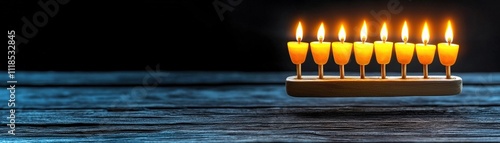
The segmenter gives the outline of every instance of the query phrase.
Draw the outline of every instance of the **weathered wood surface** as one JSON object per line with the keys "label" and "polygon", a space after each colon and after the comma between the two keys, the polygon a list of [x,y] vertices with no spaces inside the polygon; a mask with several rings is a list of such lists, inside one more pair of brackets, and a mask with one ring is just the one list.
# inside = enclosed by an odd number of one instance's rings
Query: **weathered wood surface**
{"label": "weathered wood surface", "polygon": [[[73,73],[47,72],[19,72],[17,76],[18,80],[16,91],[16,137],[6,134],[8,127],[4,126],[4,132],[0,137],[0,141],[34,141],[38,142],[51,141],[63,142],[76,141],[144,142],[149,141],[184,142],[328,142],[336,141],[347,142],[447,142],[451,141],[470,142],[500,141],[500,73],[453,73],[463,79],[464,86],[461,94],[452,96],[375,97],[323,98],[302,98],[287,96],[284,85],[285,78],[294,73],[190,72],[164,72],[160,73],[142,72],[93,72],[87,73],[77,72]],[[6,116],[9,108],[5,105],[1,107],[1,116]],[[3,117],[0,121],[5,126],[7,120]]]}

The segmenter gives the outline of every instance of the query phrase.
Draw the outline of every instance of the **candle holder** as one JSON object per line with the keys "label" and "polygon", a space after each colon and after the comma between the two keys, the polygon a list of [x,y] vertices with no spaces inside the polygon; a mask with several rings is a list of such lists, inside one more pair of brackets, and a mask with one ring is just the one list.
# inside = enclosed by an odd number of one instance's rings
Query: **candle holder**
{"label": "candle holder", "polygon": [[292,63],[296,65],[296,77],[297,79],[301,79],[301,74],[302,76],[301,69],[301,64],[304,63],[306,58],[309,47],[309,43],[305,42],[301,42],[303,34],[302,26],[300,22],[299,21],[296,32],[296,37],[297,41],[291,41],[287,43],[288,50],[290,58],[292,62]]}
{"label": "candle holder", "polygon": [[[340,42],[335,42],[331,43],[331,48],[336,64],[340,66],[341,75],[335,76],[323,75],[323,67],[327,62],[329,54],[325,55],[325,53],[329,53],[330,48],[323,48],[329,46],[317,46],[323,44],[322,41],[310,43],[312,53],[316,64],[318,64],[319,76],[304,75],[300,79],[293,76],[286,77],[286,91],[289,96],[298,97],[383,97],[406,96],[432,96],[455,95],[461,93],[462,89],[462,80],[460,77],[451,75],[451,66],[455,63],[459,45],[451,44],[451,37],[447,42],[438,44],[438,49],[440,61],[446,68],[446,76],[429,76],[427,72],[427,65],[432,63],[436,49],[436,45],[427,44],[429,39],[425,39],[423,44],[418,44],[408,43],[408,34],[402,36],[404,42],[400,42],[394,43],[395,51],[398,61],[402,66],[402,76],[389,76],[385,75],[385,69],[382,65],[390,64],[387,59],[378,59],[385,56],[379,55],[382,53],[388,53],[377,46],[375,48],[377,58],[377,62],[381,65],[381,76],[365,76],[364,65],[368,65],[374,50],[373,44],[365,42],[367,37],[361,36],[362,42],[354,42],[354,52],[357,64],[360,65],[360,76],[345,76],[343,72],[343,66],[348,63],[352,46],[344,42],[345,38],[339,38]],[[424,67],[424,79],[420,76],[406,76],[406,65],[410,63],[415,50],[417,52],[418,60]],[[392,43],[390,48],[385,49],[392,51]],[[339,44],[346,44],[343,47]]]}
{"label": "candle holder", "polygon": [[386,78],[386,65],[390,63],[392,53],[393,43],[394,42],[388,42],[387,40],[388,34],[386,26],[386,23],[384,23],[381,32],[381,40],[383,41],[376,41],[374,42],[375,54],[377,62],[377,63],[381,65],[381,78],[384,79]]}
{"label": "candle holder", "polygon": [[446,42],[447,43],[439,43],[438,46],[438,53],[440,62],[444,67],[445,65],[446,73],[446,78],[449,79],[451,78],[451,66],[455,64],[457,57],[459,49],[459,45],[457,44],[452,44],[453,38],[453,34],[451,26],[451,21],[448,21],[448,24],[445,36]]}
{"label": "candle holder", "polygon": [[324,65],[326,64],[329,58],[330,52],[330,48],[331,44],[332,43],[323,41],[324,39],[325,32],[323,23],[322,22],[318,31],[318,41],[315,41],[310,43],[312,55],[315,63],[318,65],[318,78],[321,79],[324,77],[324,73],[323,66]]}
{"label": "candle holder", "polygon": [[422,63],[423,67],[423,78],[425,79],[429,78],[428,75],[428,65],[432,63],[434,58],[436,49],[436,45],[428,44],[429,40],[429,34],[428,29],[427,22],[425,22],[422,34],[422,38],[423,44],[416,44],[416,51],[417,57],[421,65]]}
{"label": "candle holder", "polygon": [[341,79],[345,78],[345,74],[344,65],[345,65],[349,62],[352,50],[353,44],[348,42],[345,42],[346,35],[345,30],[343,25],[342,24],[339,33],[339,41],[341,42],[332,42],[331,48],[332,46],[332,51],[335,63],[338,65],[339,65],[339,73],[340,79]]}

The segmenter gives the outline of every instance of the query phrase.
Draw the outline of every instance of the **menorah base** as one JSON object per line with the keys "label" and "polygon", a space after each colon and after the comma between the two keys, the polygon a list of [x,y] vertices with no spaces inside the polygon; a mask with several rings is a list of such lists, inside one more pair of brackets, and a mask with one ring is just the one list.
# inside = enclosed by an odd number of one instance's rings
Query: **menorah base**
{"label": "menorah base", "polygon": [[462,87],[462,79],[457,76],[453,76],[449,79],[446,79],[446,76],[431,76],[427,79],[425,79],[421,76],[407,76],[404,80],[399,76],[387,76],[386,79],[381,79],[380,76],[366,76],[363,80],[358,76],[347,76],[343,79],[340,79],[339,76],[326,76],[322,79],[318,79],[318,76],[303,75],[301,79],[297,79],[296,76],[290,76],[286,78],[286,91],[288,95],[296,97],[357,97],[398,96],[431,96],[454,95],[461,93]]}

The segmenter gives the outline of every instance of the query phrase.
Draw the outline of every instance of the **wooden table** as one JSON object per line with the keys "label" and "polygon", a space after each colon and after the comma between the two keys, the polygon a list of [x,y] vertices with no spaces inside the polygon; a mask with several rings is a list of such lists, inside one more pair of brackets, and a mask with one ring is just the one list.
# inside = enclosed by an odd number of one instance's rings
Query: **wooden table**
{"label": "wooden table", "polygon": [[[136,142],[155,141],[178,142],[330,142],[336,141],[347,142],[434,142],[449,141],[470,142],[500,141],[500,73],[452,73],[463,78],[463,89],[461,94],[452,96],[369,97],[327,98],[302,98],[287,96],[284,84],[286,77],[295,74],[291,72],[162,72],[152,71],[139,72],[17,72],[16,97],[16,136],[6,134],[9,129],[6,125],[8,121],[7,90],[4,90],[1,106],[1,128],[0,141],[56,141],[60,142],[77,141],[110,141],[114,142],[127,141]],[[1,80],[6,81],[6,76]]]}

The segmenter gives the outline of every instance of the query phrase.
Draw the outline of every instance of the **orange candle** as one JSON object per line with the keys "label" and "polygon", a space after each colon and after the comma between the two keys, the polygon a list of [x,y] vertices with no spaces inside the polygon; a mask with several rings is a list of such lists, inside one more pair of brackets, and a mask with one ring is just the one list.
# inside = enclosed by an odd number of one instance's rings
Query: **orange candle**
{"label": "orange candle", "polygon": [[416,44],[416,49],[417,57],[419,61],[423,66],[423,70],[424,78],[428,78],[428,65],[432,63],[433,61],[436,49],[436,45],[434,45],[428,44],[430,38],[427,22],[425,22],[422,34],[422,39],[423,43],[419,44]]}
{"label": "orange candle", "polygon": [[367,28],[366,21],[364,21],[363,24],[360,34],[361,42],[354,42],[354,52],[356,61],[360,66],[360,78],[364,79],[365,77],[365,71],[364,67],[369,64],[373,53],[373,44],[371,43],[366,42],[367,38]]}
{"label": "orange candle", "polygon": [[381,65],[381,78],[384,79],[386,78],[386,65],[390,63],[392,53],[393,43],[394,42],[388,42],[387,40],[388,36],[388,32],[387,27],[385,22],[384,21],[380,36],[382,41],[376,41],[374,42],[375,54],[377,62]]}
{"label": "orange candle", "polygon": [[459,49],[459,45],[457,44],[452,44],[453,38],[453,33],[451,25],[451,21],[448,21],[446,33],[445,35],[446,43],[439,43],[438,46],[438,52],[440,63],[446,67],[446,78],[449,79],[451,78],[451,66],[455,64],[457,57]]}
{"label": "orange candle", "polygon": [[307,42],[301,42],[303,36],[303,32],[301,22],[299,22],[297,27],[296,34],[296,40],[298,41],[289,41],[287,44],[289,53],[292,63],[296,65],[297,79],[300,79],[301,77],[301,64],[305,62],[306,56],[308,51],[309,45]]}
{"label": "orange candle", "polygon": [[409,33],[407,23],[405,20],[402,30],[402,40],[405,42],[399,42],[395,43],[395,52],[398,63],[400,63],[402,68],[401,71],[403,80],[405,77],[406,79],[406,73],[407,65],[411,62],[415,49],[415,44],[407,42],[409,37],[408,38]]}
{"label": "orange candle", "polygon": [[325,33],[324,25],[322,22],[318,31],[318,35],[317,33],[318,41],[314,41],[310,43],[312,55],[315,62],[318,66],[318,76],[321,80],[323,77],[323,64],[324,66],[327,62],[329,58],[330,52],[330,42],[326,42],[324,41]]}
{"label": "orange candle", "polygon": [[352,50],[353,43],[345,42],[346,37],[346,33],[343,25],[342,24],[340,30],[338,34],[339,40],[339,42],[332,42],[331,47],[332,45],[332,51],[335,63],[338,65],[339,65],[340,77],[340,78],[344,78],[345,77],[344,66],[345,65],[349,62]]}

